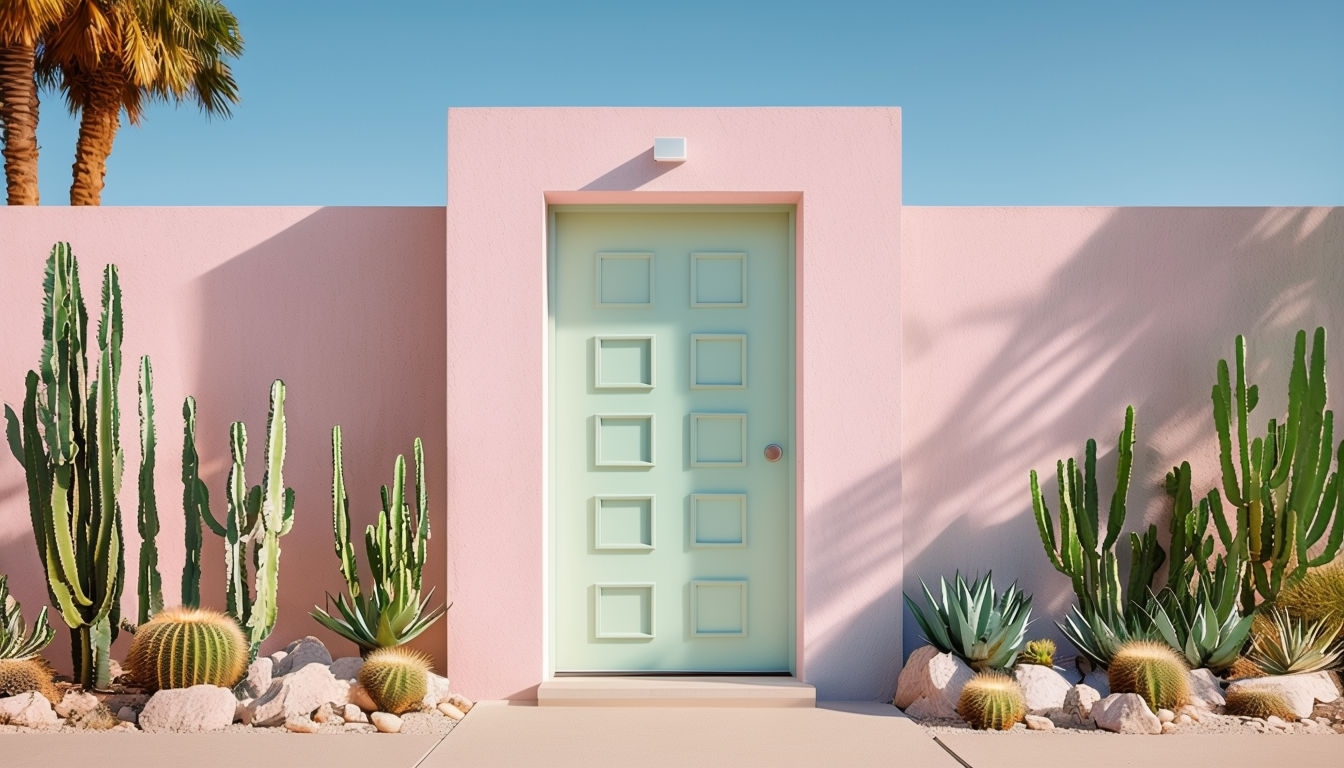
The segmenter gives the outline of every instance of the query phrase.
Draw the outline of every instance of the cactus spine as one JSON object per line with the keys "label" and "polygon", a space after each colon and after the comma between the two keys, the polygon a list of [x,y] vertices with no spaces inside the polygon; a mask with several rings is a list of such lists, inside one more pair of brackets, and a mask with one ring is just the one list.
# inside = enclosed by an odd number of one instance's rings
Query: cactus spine
{"label": "cactus spine", "polygon": [[1132,471],[1134,436],[1134,410],[1131,405],[1126,411],[1124,427],[1118,439],[1118,459],[1115,489],[1111,498],[1104,536],[1101,530],[1096,475],[1096,441],[1090,438],[1086,443],[1084,464],[1081,471],[1073,457],[1057,463],[1060,524],[1057,537],[1051,514],[1042,497],[1036,471],[1030,472],[1030,486],[1034,513],[1041,539],[1051,563],[1057,570],[1071,578],[1083,615],[1104,617],[1109,621],[1132,614],[1129,604],[1140,605],[1153,576],[1166,557],[1157,540],[1156,526],[1150,525],[1143,536],[1131,533],[1132,560],[1127,592],[1122,592],[1118,562],[1114,549],[1126,516],[1126,499]]}
{"label": "cactus spine", "polygon": [[1225,714],[1264,719],[1274,715],[1290,723],[1298,718],[1296,714],[1279,692],[1264,689],[1240,688],[1228,692],[1226,696]]}
{"label": "cactus spine", "polygon": [[[1246,383],[1245,338],[1239,335],[1235,343],[1235,381],[1231,379],[1227,360],[1220,360],[1212,396],[1216,429],[1218,434],[1223,493],[1233,510],[1235,534],[1217,496],[1211,496],[1216,527],[1229,556],[1246,563],[1241,592],[1242,612],[1249,613],[1261,602],[1272,602],[1282,589],[1302,580],[1308,569],[1325,565],[1335,558],[1344,539],[1344,494],[1340,494],[1338,472],[1330,472],[1333,441],[1333,412],[1325,408],[1327,396],[1325,374],[1326,340],[1325,328],[1316,328],[1308,362],[1305,330],[1297,331],[1289,379],[1287,412],[1282,422],[1270,418],[1265,436],[1248,440],[1248,418],[1258,403],[1258,387]],[[1344,440],[1338,444],[1335,466],[1344,465]]]}
{"label": "cactus spine", "polygon": [[20,695],[29,692],[36,692],[54,703],[60,701],[60,696],[54,684],[51,669],[40,656],[21,659],[0,659],[0,698]]}
{"label": "cactus spine", "polygon": [[109,682],[109,645],[115,637],[124,572],[120,507],[117,498],[122,475],[123,458],[119,443],[118,383],[121,369],[122,314],[121,295],[116,267],[109,264],[104,271],[96,378],[90,381],[86,352],[87,314],[80,290],[77,263],[68,243],[54,245],[46,265],[42,356],[38,372],[28,372],[22,418],[6,405],[7,438],[13,454],[25,466],[32,523],[38,550],[45,564],[50,598],[71,630],[75,677],[87,687],[105,687]]}
{"label": "cactus spine", "polygon": [[163,609],[161,577],[158,571],[158,553],[155,539],[159,531],[159,525],[154,487],[154,474],[156,441],[153,417],[152,369],[148,356],[142,356],[139,383],[139,401],[141,462],[139,476],[139,503],[137,515],[137,528],[141,538],[138,569],[138,601],[137,624],[143,624]]}
{"label": "cactus spine", "polygon": [[163,610],[137,629],[128,652],[127,660],[132,674],[138,683],[151,690],[181,688],[204,684],[230,688],[239,680],[247,666],[248,643],[233,618],[219,612],[190,608]]}
{"label": "cactus spine", "polygon": [[1174,710],[1188,702],[1190,697],[1189,674],[1183,658],[1167,645],[1156,641],[1135,640],[1123,644],[1112,659],[1108,671],[1108,682],[1113,693],[1134,693],[1140,695],[1154,712],[1161,708]]}
{"label": "cactus spine", "polygon": [[1026,711],[1025,695],[1016,680],[1006,674],[996,671],[980,672],[966,683],[959,698],[957,712],[972,727],[979,730],[1009,730],[1024,718]]}
{"label": "cactus spine", "polygon": [[427,676],[431,667],[428,657],[418,651],[401,646],[379,649],[369,654],[358,675],[358,680],[374,700],[381,710],[399,715],[419,704],[427,692]]}

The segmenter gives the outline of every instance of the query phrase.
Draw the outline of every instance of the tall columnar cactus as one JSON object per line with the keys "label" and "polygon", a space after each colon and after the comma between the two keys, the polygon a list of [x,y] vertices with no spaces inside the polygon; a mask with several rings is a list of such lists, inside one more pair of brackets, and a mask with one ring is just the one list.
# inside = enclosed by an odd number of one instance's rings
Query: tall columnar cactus
{"label": "tall columnar cactus", "polygon": [[[284,413],[285,385],[278,378],[271,387],[264,472],[261,484],[249,488],[246,482],[247,433],[243,422],[233,422],[230,431],[231,464],[227,484],[227,514],[222,523],[210,514],[208,493],[199,476],[199,461],[195,446],[195,401],[188,396],[183,408],[185,424],[183,458],[184,508],[186,512],[186,562],[183,573],[183,604],[191,608],[199,605],[201,522],[225,540],[226,609],[247,632],[251,659],[255,657],[276,623],[280,538],[293,528],[294,492],[282,483],[287,430]],[[255,564],[255,586],[248,586],[248,562]]]}
{"label": "tall columnar cactus", "polygon": [[1126,411],[1124,427],[1118,439],[1118,458],[1115,489],[1112,495],[1104,533],[1101,529],[1096,474],[1096,441],[1090,438],[1086,443],[1084,464],[1081,470],[1073,458],[1057,462],[1057,472],[1060,515],[1058,536],[1050,511],[1042,497],[1036,472],[1031,470],[1030,481],[1033,509],[1041,538],[1052,566],[1071,578],[1084,616],[1100,616],[1109,621],[1129,615],[1140,608],[1152,579],[1165,558],[1165,553],[1157,541],[1156,525],[1150,525],[1143,536],[1131,532],[1132,557],[1127,591],[1122,591],[1118,561],[1114,548],[1125,520],[1127,494],[1132,471],[1134,436],[1134,410],[1131,405]]}
{"label": "tall columnar cactus", "polygon": [[1302,579],[1310,568],[1326,565],[1338,555],[1344,535],[1344,493],[1340,493],[1338,468],[1344,461],[1344,440],[1336,447],[1335,472],[1331,472],[1333,439],[1333,411],[1326,409],[1326,329],[1316,328],[1308,362],[1305,331],[1297,332],[1288,385],[1288,410],[1281,420],[1270,418],[1265,436],[1248,439],[1249,417],[1258,403],[1258,387],[1246,383],[1245,338],[1238,335],[1235,344],[1235,381],[1230,376],[1227,360],[1219,360],[1212,398],[1219,443],[1223,493],[1235,519],[1229,520],[1217,495],[1211,497],[1215,525],[1229,556],[1246,563],[1241,592],[1242,611],[1249,613],[1261,602],[1273,601],[1280,591]]}
{"label": "tall columnar cactus", "polygon": [[163,609],[162,585],[158,567],[158,553],[156,542],[159,526],[154,486],[155,450],[154,411],[152,385],[152,369],[148,355],[141,358],[139,385],[139,402],[141,461],[139,476],[139,501],[137,517],[137,528],[141,538],[138,568],[138,601],[137,624],[143,624]]}
{"label": "tall columnar cactus", "polygon": [[13,454],[25,466],[33,530],[46,569],[50,598],[71,630],[75,677],[86,686],[106,686],[109,681],[109,645],[115,637],[124,572],[119,494],[123,461],[119,440],[118,384],[121,366],[122,317],[121,294],[116,267],[109,264],[104,271],[96,373],[91,379],[86,358],[87,314],[80,289],[76,261],[67,242],[52,248],[45,272],[44,343],[38,372],[28,372],[22,418],[6,405],[7,438]]}
{"label": "tall columnar cactus", "polygon": [[393,485],[381,487],[382,506],[375,525],[368,526],[365,534],[366,551],[374,581],[373,589],[365,593],[359,579],[357,558],[350,538],[349,503],[344,486],[341,432],[338,424],[332,431],[333,461],[333,528],[336,554],[340,560],[340,570],[347,583],[347,595],[338,595],[335,600],[340,619],[316,606],[311,615],[326,627],[357,644],[365,655],[374,649],[399,645],[419,635],[447,611],[444,606],[425,613],[433,592],[421,599],[422,575],[430,529],[422,443],[418,437],[414,442],[416,513],[414,517],[405,495],[405,456],[398,455],[395,462]]}

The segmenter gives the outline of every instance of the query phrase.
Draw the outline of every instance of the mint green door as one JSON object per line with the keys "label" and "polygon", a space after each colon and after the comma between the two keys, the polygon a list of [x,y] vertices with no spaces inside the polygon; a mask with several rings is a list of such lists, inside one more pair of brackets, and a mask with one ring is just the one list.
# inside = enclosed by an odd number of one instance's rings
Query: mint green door
{"label": "mint green door", "polygon": [[792,657],[793,539],[792,245],[790,213],[781,210],[639,211],[560,210],[554,215],[551,304],[554,331],[552,352],[553,594],[554,667],[557,672],[617,671],[740,672],[788,671]]}

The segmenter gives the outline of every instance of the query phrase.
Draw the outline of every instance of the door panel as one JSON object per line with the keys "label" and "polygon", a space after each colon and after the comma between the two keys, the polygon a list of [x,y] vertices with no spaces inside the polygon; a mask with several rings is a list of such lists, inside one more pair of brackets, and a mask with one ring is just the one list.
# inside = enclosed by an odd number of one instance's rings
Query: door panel
{"label": "door panel", "polygon": [[[719,212],[628,212],[562,211],[555,214],[553,317],[554,630],[556,671],[787,671],[791,657],[793,479],[790,213],[783,211],[727,211]],[[782,456],[768,462],[765,447],[781,445]]]}

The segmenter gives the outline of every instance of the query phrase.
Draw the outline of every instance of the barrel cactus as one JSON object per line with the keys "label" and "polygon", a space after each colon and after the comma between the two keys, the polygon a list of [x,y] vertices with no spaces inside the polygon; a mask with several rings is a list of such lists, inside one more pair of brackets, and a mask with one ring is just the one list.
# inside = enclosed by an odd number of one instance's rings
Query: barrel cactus
{"label": "barrel cactus", "polygon": [[1227,692],[1225,714],[1265,719],[1271,716],[1276,716],[1286,721],[1292,721],[1297,719],[1295,712],[1278,692],[1261,689],[1238,689]]}
{"label": "barrel cactus", "polygon": [[1140,695],[1154,712],[1162,708],[1175,710],[1190,700],[1189,671],[1182,656],[1165,644],[1155,641],[1137,640],[1123,644],[1113,657],[1108,670],[1109,685],[1113,693],[1134,693]]}
{"label": "barrel cactus", "polygon": [[0,698],[14,696],[30,692],[39,693],[54,703],[60,700],[60,696],[54,685],[52,671],[42,657],[31,657],[22,659],[0,659]]}
{"label": "barrel cactus", "polygon": [[1055,643],[1049,639],[1041,639],[1028,642],[1018,656],[1018,664],[1033,664],[1047,666],[1053,666],[1053,658],[1057,648]]}
{"label": "barrel cactus", "polygon": [[1026,711],[1025,695],[1015,679],[1001,672],[989,671],[977,674],[964,686],[957,705],[957,713],[976,730],[1009,730],[1016,724],[1022,721]]}
{"label": "barrel cactus", "polygon": [[381,710],[395,714],[400,714],[414,708],[426,695],[431,662],[427,655],[404,646],[377,649],[368,655],[358,674],[358,681],[367,691]]}
{"label": "barrel cactus", "polygon": [[191,608],[176,608],[163,611],[137,629],[127,656],[130,671],[137,683],[150,690],[184,688],[202,684],[231,687],[238,682],[246,668],[248,657],[248,643],[237,623],[229,616],[215,611]]}

